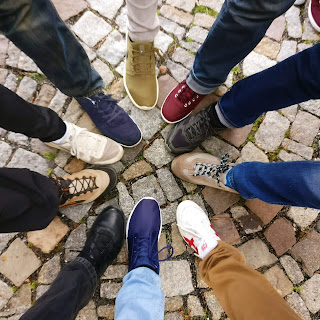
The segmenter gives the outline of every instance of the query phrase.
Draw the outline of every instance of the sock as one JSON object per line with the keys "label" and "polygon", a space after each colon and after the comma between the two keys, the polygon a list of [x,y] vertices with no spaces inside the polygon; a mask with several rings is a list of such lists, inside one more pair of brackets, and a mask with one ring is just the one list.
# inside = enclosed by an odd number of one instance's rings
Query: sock
{"label": "sock", "polygon": [[229,175],[231,170],[233,169],[231,167],[231,169],[230,168],[226,174],[226,181],[225,185],[230,188],[233,189],[235,189],[231,186],[230,182],[230,178]]}
{"label": "sock", "polygon": [[60,145],[58,144],[62,144],[66,142],[70,135],[71,131],[71,127],[70,123],[69,123],[65,121],[64,122],[66,126],[66,131],[65,133],[61,138],[54,141],[51,141],[54,143]]}
{"label": "sock", "polygon": [[217,103],[215,106],[213,105],[210,106],[208,110],[208,111],[210,118],[210,122],[213,129],[225,129],[226,127],[220,120],[220,119],[217,113],[216,109]]}

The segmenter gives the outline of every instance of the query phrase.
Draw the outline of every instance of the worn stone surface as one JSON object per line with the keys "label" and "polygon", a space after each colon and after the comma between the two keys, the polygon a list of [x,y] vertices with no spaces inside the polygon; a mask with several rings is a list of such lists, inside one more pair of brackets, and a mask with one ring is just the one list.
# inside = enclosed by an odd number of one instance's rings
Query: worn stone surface
{"label": "worn stone surface", "polygon": [[55,95],[51,101],[48,107],[59,114],[60,116],[63,107],[67,98],[68,97],[61,92],[62,91],[57,90]]}
{"label": "worn stone surface", "polygon": [[306,160],[300,156],[293,153],[289,153],[283,150],[281,150],[278,155],[278,158],[281,160],[286,162],[287,161],[301,161]]}
{"label": "worn stone surface", "polygon": [[45,157],[55,157],[58,152],[58,150],[54,148],[50,147],[41,141],[41,140],[34,138],[35,139],[31,139],[30,144],[32,151],[40,154]]}
{"label": "worn stone surface", "polygon": [[168,35],[161,31],[159,31],[154,40],[155,47],[159,48],[162,52],[166,52],[168,49],[171,43],[174,41],[172,37],[168,36]]}
{"label": "worn stone surface", "polygon": [[291,281],[295,284],[302,282],[304,279],[304,277],[297,263],[292,257],[288,255],[285,255],[280,258],[280,261],[288,276],[290,281]]}
{"label": "worn stone surface", "polygon": [[276,59],[280,49],[280,44],[277,42],[270,39],[266,37],[264,37],[256,47],[254,50],[256,53],[264,55],[271,59]]}
{"label": "worn stone surface", "polygon": [[168,200],[172,202],[183,196],[183,194],[174,177],[171,172],[167,169],[165,168],[161,168],[156,171],[159,183],[165,194]]}
{"label": "worn stone surface", "polygon": [[292,292],[292,284],[285,275],[283,271],[278,266],[274,266],[268,270],[264,273],[264,275],[271,284],[282,297],[284,297]]}
{"label": "worn stone surface", "polygon": [[85,165],[85,162],[76,158],[73,158],[70,163],[69,163],[64,167],[64,171],[70,174],[76,173],[79,172],[84,169]]}
{"label": "worn stone surface", "polygon": [[86,9],[87,5],[86,1],[82,0],[75,0],[70,1],[58,0],[53,0],[53,3],[57,10],[60,16],[63,20],[67,20],[72,17],[77,15],[81,12]]}
{"label": "worn stone surface", "polygon": [[169,250],[168,248],[164,249],[167,245],[167,238],[166,240],[167,234],[164,232],[162,232],[159,239],[158,244],[158,252],[159,252],[158,256],[159,260],[163,260],[167,258],[168,258]]}
{"label": "worn stone surface", "polygon": [[250,214],[250,215],[243,216],[239,218],[239,222],[241,226],[244,230],[246,234],[251,234],[262,230],[263,224],[261,220],[255,215],[254,214]]}
{"label": "worn stone surface", "polygon": [[220,132],[219,133],[220,136],[227,141],[237,148],[241,146],[246,140],[252,128],[252,126],[251,124],[246,126],[245,127],[232,129],[226,129]]}
{"label": "worn stone surface", "polygon": [[253,51],[244,59],[243,66],[243,73],[245,76],[249,76],[264,70],[273,66],[277,63],[263,55],[261,55]]}
{"label": "worn stone surface", "polygon": [[86,216],[92,205],[92,203],[87,203],[77,206],[73,206],[60,209],[59,210],[61,213],[65,215],[70,219],[78,223],[80,222],[82,218]]}
{"label": "worn stone surface", "polygon": [[181,48],[177,48],[175,52],[173,53],[172,58],[173,60],[182,64],[186,67],[186,68],[191,69],[193,64],[194,59],[194,55],[187,52],[185,49]]}
{"label": "worn stone surface", "polygon": [[166,208],[161,209],[162,215],[162,221],[163,225],[174,222],[176,219],[176,212],[178,205],[178,203],[176,202],[174,202],[165,207]]}
{"label": "worn stone surface", "polygon": [[77,123],[78,119],[82,116],[84,112],[79,103],[74,99],[72,99],[72,100],[68,107],[66,112],[62,117],[63,120],[66,121],[74,123]]}
{"label": "worn stone surface", "polygon": [[189,70],[181,65],[174,62],[170,60],[167,61],[167,66],[174,78],[179,82],[181,82],[186,79],[187,76],[189,72]]}
{"label": "worn stone surface", "polygon": [[293,152],[298,155],[308,160],[311,160],[314,150],[310,147],[305,146],[304,144],[298,143],[292,140],[288,139],[284,139],[282,143],[282,146],[287,150]]}
{"label": "worn stone surface", "polygon": [[301,293],[300,294],[305,303],[307,307],[311,312],[311,313],[315,313],[319,311],[320,309],[320,274],[315,274],[315,275],[305,282],[305,283],[302,287]]}
{"label": "worn stone surface", "polygon": [[104,82],[105,86],[109,86],[112,81],[113,81],[114,77],[113,73],[110,70],[108,66],[99,59],[98,59],[94,61],[92,65],[93,65],[94,69],[100,74]]}
{"label": "worn stone surface", "polygon": [[300,20],[300,9],[294,6],[293,6],[286,12],[285,16],[287,23],[287,29],[289,37],[296,38],[300,38],[302,35],[302,26]]}
{"label": "worn stone surface", "polygon": [[19,56],[18,65],[17,67],[22,70],[30,72],[36,72],[38,68],[34,61],[24,53],[22,51]]}
{"label": "worn stone surface", "polygon": [[182,237],[180,233],[176,224],[172,224],[171,229],[172,242],[171,244],[174,250],[173,257],[180,255],[185,252],[186,248],[186,246]]}
{"label": "worn stone surface", "polygon": [[24,146],[28,146],[29,142],[28,141],[28,137],[24,135],[19,133],[9,132],[7,138],[10,142],[16,143]]}
{"label": "worn stone surface", "polygon": [[137,177],[144,175],[153,171],[152,167],[146,161],[142,160],[140,160],[129,167],[123,174],[124,179],[128,181]]}
{"label": "worn stone surface", "polygon": [[182,25],[187,26],[192,22],[193,18],[194,17],[190,14],[177,9],[171,6],[167,5],[163,5],[160,9],[160,13],[166,18],[175,22]]}
{"label": "worn stone surface", "polygon": [[0,280],[0,309],[1,309],[6,305],[8,301],[12,296],[14,292],[13,291],[6,283]]}
{"label": "worn stone surface", "polygon": [[191,39],[199,43],[203,43],[205,40],[208,34],[208,30],[202,28],[198,26],[193,26],[189,31],[186,36]]}
{"label": "worn stone surface", "polygon": [[83,247],[85,243],[86,239],[86,225],[84,224],[80,224],[77,228],[72,231],[65,244],[65,248],[68,249],[76,250],[80,251]]}
{"label": "worn stone surface", "polygon": [[104,273],[102,277],[102,279],[123,279],[123,278],[128,272],[128,267],[125,265],[110,265]]}
{"label": "worn stone surface", "polygon": [[241,155],[239,159],[238,158],[237,163],[249,162],[250,161],[269,162],[267,155],[261,150],[255,146],[252,142],[249,141],[243,148],[241,151]]}
{"label": "worn stone surface", "polygon": [[175,297],[171,297],[165,298],[165,311],[167,312],[180,310],[183,306],[183,301],[182,297],[176,296]]}
{"label": "worn stone surface", "polygon": [[282,43],[280,50],[280,51],[277,57],[277,61],[280,62],[295,54],[297,49],[297,44],[295,41],[289,40],[284,40]]}
{"label": "worn stone surface", "polygon": [[311,100],[304,102],[300,103],[300,107],[304,110],[309,112],[319,117],[320,117],[320,100],[318,99],[316,100]]}
{"label": "worn stone surface", "polygon": [[314,40],[318,41],[320,40],[320,36],[318,32],[314,29],[309,21],[308,17],[306,20],[305,18],[303,25],[303,29],[302,40]]}
{"label": "worn stone surface", "polygon": [[98,316],[101,317],[112,320],[114,319],[115,307],[116,306],[110,305],[103,305],[98,307],[97,312]]}
{"label": "worn stone surface", "polygon": [[212,291],[209,291],[204,294],[208,307],[212,314],[212,319],[215,320],[219,320],[223,312],[223,310],[218,301],[216,297]]}
{"label": "worn stone surface", "polygon": [[194,17],[193,23],[196,25],[209,29],[210,29],[213,24],[215,21],[215,17],[207,15],[207,14],[200,13],[196,13]]}
{"label": "worn stone surface", "polygon": [[316,209],[308,208],[295,207],[291,207],[288,212],[287,214],[300,228],[304,229],[307,227],[317,218],[320,211]]}
{"label": "worn stone surface", "polygon": [[98,320],[97,312],[95,304],[93,300],[89,300],[91,301],[81,310],[80,311],[76,318],[76,320]]}
{"label": "worn stone surface", "polygon": [[15,92],[17,88],[18,78],[17,76],[11,73],[10,72],[6,79],[4,86],[10,90],[14,92]]}
{"label": "worn stone surface", "polygon": [[282,37],[286,25],[286,21],[284,16],[280,16],[274,20],[266,32],[266,34],[268,37],[273,39],[277,41],[280,41]]}
{"label": "worn stone surface", "polygon": [[204,312],[200,302],[199,300],[200,299],[195,296],[191,295],[188,298],[187,303],[189,311],[191,316],[203,316]]}
{"label": "worn stone surface", "polygon": [[294,105],[278,110],[291,122],[293,122],[295,119],[298,109],[298,105]]}
{"label": "worn stone surface", "polygon": [[310,314],[304,302],[297,292],[293,292],[285,298],[290,307],[299,315],[305,320],[311,320]]}
{"label": "worn stone surface", "polygon": [[183,320],[183,316],[180,313],[176,312],[170,312],[166,314],[165,313],[164,320]]}
{"label": "worn stone surface", "polygon": [[130,216],[129,215],[134,206],[134,201],[132,197],[129,194],[124,183],[120,182],[117,185],[117,189],[119,193],[119,203],[120,207],[123,211],[126,216]]}
{"label": "worn stone surface", "polygon": [[38,280],[39,283],[44,284],[51,284],[57,276],[61,269],[60,261],[60,257],[57,255],[43,265],[39,273]]}
{"label": "worn stone surface", "polygon": [[0,167],[3,167],[9,159],[10,156],[12,152],[12,147],[8,144],[6,142],[0,141]]}
{"label": "worn stone surface", "polygon": [[47,292],[50,287],[49,285],[39,285],[36,290],[36,300],[37,300],[46,292]]}
{"label": "worn stone surface", "polygon": [[115,0],[111,2],[107,2],[98,0],[88,0],[88,2],[92,9],[93,9],[98,12],[103,16],[109,19],[113,19],[116,14],[118,10],[122,5],[123,4],[123,0]]}
{"label": "worn stone surface", "polygon": [[[4,85],[8,74],[8,70],[0,68],[0,84]],[[1,39],[0,41],[1,43]],[[1,56],[0,58],[1,60]]]}
{"label": "worn stone surface", "polygon": [[56,89],[50,85],[44,83],[36,98],[34,103],[41,106],[48,107],[51,101],[55,95],[56,93]]}
{"label": "worn stone surface", "polygon": [[17,94],[22,98],[27,101],[31,101],[31,99],[33,96],[36,90],[37,86],[37,82],[34,80],[28,77],[24,77],[21,81],[17,90]]}
{"label": "worn stone surface", "polygon": [[0,251],[1,251],[6,247],[8,243],[17,233],[1,233],[0,236]]}
{"label": "worn stone surface", "polygon": [[122,286],[122,284],[121,283],[105,282],[106,283],[102,283],[100,289],[100,296],[103,298],[111,299],[115,299],[117,296]]}
{"label": "worn stone surface", "polygon": [[149,148],[145,150],[143,154],[146,159],[153,164],[159,168],[167,164],[173,160],[174,156],[170,153],[169,153],[165,147],[165,143],[163,139],[156,139]]}
{"label": "worn stone surface", "polygon": [[173,22],[172,21],[165,18],[159,18],[160,24],[161,27],[167,32],[173,34],[181,41],[185,33],[185,29],[179,26],[177,23]]}

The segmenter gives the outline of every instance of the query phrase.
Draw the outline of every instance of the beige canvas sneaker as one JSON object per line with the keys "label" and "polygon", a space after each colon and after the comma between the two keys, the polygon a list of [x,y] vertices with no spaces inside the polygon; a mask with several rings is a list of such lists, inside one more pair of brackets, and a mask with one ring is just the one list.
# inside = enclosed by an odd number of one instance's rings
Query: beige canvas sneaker
{"label": "beige canvas sneaker", "polygon": [[90,132],[87,129],[81,128],[71,123],[67,123],[70,127],[70,133],[67,141],[61,144],[57,144],[53,142],[47,143],[46,144],[51,147],[63,150],[69,152],[74,156],[83,161],[90,164],[99,165],[103,165],[110,164],[114,163],[118,161],[122,158],[124,151],[121,145],[110,139],[104,136]]}
{"label": "beige canvas sneaker", "polygon": [[132,42],[127,34],[127,54],[125,63],[124,78],[124,86],[129,97],[135,106],[143,110],[150,110],[155,107],[158,99],[159,90],[155,66],[155,52],[158,52],[158,49],[154,48],[154,42]]}
{"label": "beige canvas sneaker", "polygon": [[227,164],[228,156],[224,156],[221,160],[216,157],[209,154],[203,153],[190,153],[184,154],[174,159],[171,166],[173,173],[179,178],[185,181],[200,185],[204,185],[231,192],[238,193],[233,189],[226,186],[226,173],[234,164]]}

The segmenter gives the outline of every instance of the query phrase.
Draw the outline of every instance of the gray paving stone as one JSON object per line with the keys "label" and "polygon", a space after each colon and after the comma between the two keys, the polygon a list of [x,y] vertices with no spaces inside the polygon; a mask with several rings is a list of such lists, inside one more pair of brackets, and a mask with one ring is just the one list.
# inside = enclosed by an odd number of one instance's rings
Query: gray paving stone
{"label": "gray paving stone", "polygon": [[48,146],[44,143],[38,139],[34,138],[32,138],[30,142],[31,149],[33,152],[41,154],[43,156],[47,155],[48,156],[49,154],[53,156],[54,156],[58,153],[58,149],[53,148]]}
{"label": "gray paving stone", "polygon": [[94,69],[100,74],[104,82],[105,86],[109,86],[113,80],[114,79],[114,75],[113,74],[110,70],[108,66],[99,59],[98,59],[94,61],[92,65],[93,65]]}
{"label": "gray paving stone", "polygon": [[16,143],[23,146],[28,146],[29,144],[28,137],[23,134],[13,132],[9,132],[7,138],[10,142]]}
{"label": "gray paving stone", "polygon": [[188,199],[195,202],[197,204],[201,207],[206,214],[208,214],[204,204],[204,202],[201,197],[200,194],[196,193],[197,194],[189,195],[187,197]]}
{"label": "gray paving stone", "polygon": [[4,86],[10,90],[14,92],[16,91],[18,83],[18,77],[12,73],[9,73],[9,74],[6,79]]}
{"label": "gray paving stone", "polygon": [[37,66],[32,59],[25,54],[26,53],[21,52],[19,56],[18,66],[17,67],[22,70],[30,72],[36,72],[38,68]]}
{"label": "gray paving stone", "polygon": [[11,244],[7,250],[1,255],[0,260],[0,272],[6,277],[12,281],[16,286],[20,286],[29,276],[41,266],[41,262],[36,256],[31,249],[30,249],[22,242],[20,238],[16,238]]}
{"label": "gray paving stone", "polygon": [[298,44],[297,49],[298,47],[298,52],[300,52],[307,49],[312,47],[312,44],[303,43],[299,43],[301,44]]}
{"label": "gray paving stone", "polygon": [[196,186],[195,184],[184,181],[181,180],[182,183],[187,192],[187,193],[191,193],[193,191],[197,188],[197,184]]}
{"label": "gray paving stone", "polygon": [[67,98],[68,97],[61,92],[62,91],[57,90],[56,94],[55,95],[51,101],[48,107],[60,115],[61,115],[61,112]]}
{"label": "gray paving stone", "polygon": [[55,95],[56,91],[56,89],[52,86],[47,84],[43,84],[34,102],[36,104],[44,107],[48,107],[51,101]]}
{"label": "gray paving stone", "polygon": [[105,2],[107,1],[99,0],[88,0],[88,2],[92,9],[98,12],[103,16],[109,19],[113,19],[119,9],[122,5],[123,4],[123,0],[116,0]]}
{"label": "gray paving stone", "polygon": [[97,312],[95,304],[93,300],[89,300],[91,301],[81,310],[80,311],[76,318],[76,320],[98,320]]}
{"label": "gray paving stone", "polygon": [[301,38],[302,34],[302,26],[300,20],[300,9],[294,6],[293,6],[286,12],[285,16],[287,23],[287,29],[289,37],[296,38]]}
{"label": "gray paving stone", "polygon": [[117,65],[124,56],[126,52],[126,42],[121,33],[116,30],[113,30],[107,38],[106,40],[97,52],[98,56],[99,56],[107,61],[112,65]]}
{"label": "gray paving stone", "polygon": [[154,43],[155,47],[159,48],[163,53],[167,51],[171,43],[174,41],[172,37],[168,35],[161,31],[159,31],[154,40]]}
{"label": "gray paving stone", "polygon": [[221,12],[220,11],[224,2],[224,0],[200,0],[199,3],[199,4],[210,8],[217,12]]}
{"label": "gray paving stone", "polygon": [[17,68],[19,60],[20,53],[21,53],[20,49],[19,49],[11,42],[9,42],[9,45],[7,50],[7,54],[6,65],[15,68]]}
{"label": "gray paving stone", "polygon": [[196,1],[194,0],[187,1],[185,0],[167,0],[166,3],[173,6],[188,12],[191,12],[192,10],[195,6]]}
{"label": "gray paving stone", "polygon": [[215,21],[215,17],[202,13],[196,13],[194,17],[193,23],[198,26],[203,27],[207,29],[210,29]]}
{"label": "gray paving stone", "polygon": [[126,265],[110,265],[104,273],[102,277],[102,279],[110,279],[108,280],[117,279],[121,279],[121,281],[128,272],[128,266]]}
{"label": "gray paving stone", "polygon": [[313,142],[314,138],[318,132],[320,125],[320,119],[308,113],[303,111],[299,111],[294,122],[293,123],[290,132],[290,137],[294,140],[298,142],[300,142],[308,146],[311,146]]}
{"label": "gray paving stone", "polygon": [[9,40],[3,35],[1,35],[0,38],[0,65],[5,65],[6,60],[7,56],[7,51],[9,43]]}
{"label": "gray paving stone", "polygon": [[238,158],[237,163],[249,162],[250,161],[269,162],[267,155],[261,150],[255,146],[252,142],[249,141],[243,148],[241,151],[241,155],[239,159]]}
{"label": "gray paving stone", "polygon": [[309,112],[319,117],[320,117],[320,101],[319,99],[317,100],[311,100],[304,102],[300,103],[300,107],[304,110]]}
{"label": "gray paving stone", "polygon": [[39,273],[38,280],[39,283],[48,285],[52,283],[55,279],[60,271],[61,270],[60,259],[59,255],[56,255],[51,259],[44,264],[41,269]]}
{"label": "gray paving stone", "polygon": [[286,21],[284,16],[280,16],[274,20],[266,32],[266,34],[268,37],[273,39],[277,41],[280,41],[282,37],[286,25]]}
{"label": "gray paving stone", "polygon": [[125,65],[124,61],[122,61],[115,70],[123,77],[124,73],[124,69]]}
{"label": "gray paving stone", "polygon": [[174,78],[179,82],[185,80],[189,72],[190,71],[181,65],[174,62],[170,60],[167,61],[167,66],[171,73]]}
{"label": "gray paving stone", "polygon": [[14,292],[13,291],[11,287],[10,287],[4,282],[0,280],[0,309],[1,309],[6,305],[8,301],[12,296]]}
{"label": "gray paving stone", "polygon": [[280,258],[280,261],[287,274],[289,277],[290,281],[291,281],[295,284],[302,282],[304,279],[304,277],[296,261],[291,257],[287,255],[285,255]]}
{"label": "gray paving stone", "polygon": [[290,125],[290,123],[288,119],[282,116],[276,111],[271,111],[267,113],[263,122],[260,126],[255,136],[257,145],[262,148],[268,152],[276,150],[280,145],[284,137],[286,132]]}
{"label": "gray paving stone", "polygon": [[254,52],[252,52],[244,59],[243,66],[243,73],[245,76],[249,76],[264,70],[273,66],[277,63],[276,62],[268,58],[263,55],[258,54]]}
{"label": "gray paving stone", "polygon": [[289,153],[283,150],[282,149],[278,155],[278,158],[285,162],[292,161],[302,161],[305,159],[300,156],[293,153]]}
{"label": "gray paving stone", "polygon": [[209,291],[204,294],[208,307],[212,314],[212,319],[214,320],[218,320],[221,318],[223,311],[223,310],[218,301],[216,297],[213,292],[214,291]]}
{"label": "gray paving stone", "polygon": [[86,225],[84,224],[80,224],[77,228],[72,231],[65,244],[65,248],[67,249],[78,250],[80,251],[83,247],[85,243],[86,239]]}
{"label": "gray paving stone", "polygon": [[204,314],[204,312],[199,299],[198,297],[191,295],[188,297],[187,303],[190,316],[203,316]]}
{"label": "gray paving stone", "polygon": [[181,41],[185,33],[185,29],[179,26],[177,23],[173,22],[172,21],[165,18],[159,17],[160,25],[167,33],[170,33],[174,35]]}
{"label": "gray paving stone", "polygon": [[162,7],[161,5],[160,11],[161,15],[168,19],[173,21],[179,24],[186,26],[186,27],[189,26],[193,19],[193,16],[189,13],[184,12],[173,7],[168,5],[163,5]]}
{"label": "gray paving stone", "polygon": [[298,293],[294,292],[293,292],[285,298],[290,307],[299,315],[305,320],[311,320],[310,314],[304,302],[301,298]]}
{"label": "gray paving stone", "polygon": [[164,320],[182,320],[184,319],[182,315],[180,313],[176,312],[168,312],[170,313],[166,313],[164,317]]}
{"label": "gray paving stone", "polygon": [[236,205],[234,207],[230,208],[230,213],[231,211],[232,217],[233,219],[238,220],[242,217],[250,215],[249,214],[248,212],[244,207]]}
{"label": "gray paving stone", "polygon": [[22,98],[27,101],[30,101],[34,94],[36,90],[37,86],[37,82],[34,80],[28,77],[24,77],[21,81],[17,90],[17,94]]}
{"label": "gray paving stone", "polygon": [[101,205],[96,208],[95,211],[96,215],[99,215],[103,210],[109,206],[113,206],[119,208],[119,203],[118,198],[114,197],[116,198],[112,198],[112,199],[105,202]]}
{"label": "gray paving stone", "polygon": [[81,219],[88,215],[88,211],[89,211],[92,205],[92,203],[88,203],[77,206],[68,207],[60,209],[59,210],[59,211],[70,219],[78,223],[82,220]]}
{"label": "gray paving stone", "polygon": [[12,168],[26,168],[30,170],[35,171],[43,175],[47,175],[48,174],[49,166],[49,161],[36,154],[30,152],[26,150],[19,148],[14,154],[13,158],[11,160],[7,166],[7,167]]}
{"label": "gray paving stone", "polygon": [[101,40],[111,32],[112,28],[109,24],[99,17],[90,11],[86,11],[82,16],[74,25],[72,29],[79,38],[90,47],[94,46]]}
{"label": "gray paving stone", "polygon": [[305,282],[300,293],[301,296],[310,312],[314,314],[320,310],[320,274],[315,274],[315,275]]}
{"label": "gray paving stone", "polygon": [[304,20],[303,29],[304,30],[302,36],[302,40],[317,40],[317,42],[320,38],[320,36],[318,32],[314,29],[310,23],[308,18]]}
{"label": "gray paving stone", "polygon": [[87,219],[86,223],[87,227],[88,232],[92,227],[93,224],[97,217],[98,216],[89,216]]}
{"label": "gray paving stone", "polygon": [[280,48],[280,44],[277,42],[266,37],[264,37],[256,47],[254,50],[256,53],[261,54],[270,58],[271,59],[275,59],[277,56],[279,52]]}
{"label": "gray paving stone", "polygon": [[108,319],[114,319],[115,307],[114,305],[102,305],[98,307],[97,312],[99,317],[102,317]]}
{"label": "gray paving stone", "polygon": [[298,105],[294,105],[278,110],[291,122],[293,122],[295,119],[298,109]]}
{"label": "gray paving stone", "polygon": [[183,254],[186,250],[186,246],[182,237],[176,224],[172,224],[171,227],[171,235],[172,239],[171,244],[173,248],[173,257],[179,256],[179,255]]}
{"label": "gray paving stone", "polygon": [[1,128],[0,129],[0,137],[4,137],[6,135],[7,131],[5,129]]}
{"label": "gray paving stone", "polygon": [[144,197],[152,197],[156,199],[158,201],[159,205],[162,205],[166,203],[166,199],[160,186],[155,176],[151,175],[146,177],[142,178],[135,182],[132,186],[133,197],[136,203],[141,199]]}
{"label": "gray paving stone", "polygon": [[197,42],[202,44],[206,38],[208,34],[208,30],[202,28],[198,26],[193,26],[189,31],[186,36],[186,37],[191,39]]}
{"label": "gray paving stone", "polygon": [[117,296],[122,286],[122,284],[121,283],[105,282],[107,283],[102,283],[100,289],[100,297],[110,299],[115,299]]}
{"label": "gray paving stone", "polygon": [[52,1],[58,12],[61,18],[65,21],[69,19],[74,16],[78,15],[81,12],[87,8],[87,4],[86,1],[82,0],[70,1],[58,0],[54,0]]}
{"label": "gray paving stone", "polygon": [[183,196],[183,193],[179,187],[174,177],[170,171],[166,168],[161,168],[156,171],[158,179],[159,182],[167,198],[170,202],[172,202]]}
{"label": "gray paving stone", "polygon": [[144,151],[144,157],[150,162],[159,168],[167,164],[173,160],[174,156],[170,153],[169,153],[165,147],[165,143],[163,139],[156,139],[149,148]]}
{"label": "gray paving stone", "polygon": [[36,290],[36,300],[38,300],[43,294],[49,290],[50,286],[48,285],[39,285]]}
{"label": "gray paving stone", "polygon": [[295,41],[291,40],[284,40],[281,45],[280,51],[277,57],[277,61],[280,62],[295,54],[297,49],[297,44]]}
{"label": "gray paving stone", "polygon": [[96,52],[94,51],[88,46],[84,43],[80,41],[79,41],[81,45],[84,49],[90,61],[93,61],[96,57]]}
{"label": "gray paving stone", "polygon": [[282,143],[282,145],[285,149],[301,156],[308,160],[311,160],[314,150],[310,147],[305,146],[304,144],[298,143],[292,140],[288,139],[284,139]]}
{"label": "gray paving stone", "polygon": [[8,74],[8,70],[6,69],[0,68],[0,84],[3,85],[4,85]]}
{"label": "gray paving stone", "polygon": [[63,168],[66,164],[68,160],[71,156],[71,154],[67,152],[61,150],[57,155],[54,160],[55,164],[59,165],[58,166]]}
{"label": "gray paving stone", "polygon": [[178,62],[184,65],[187,69],[191,69],[192,68],[195,57],[193,54],[191,54],[184,49],[179,47],[178,47],[174,53],[173,52],[172,59],[176,62]]}
{"label": "gray paving stone", "polygon": [[295,207],[291,207],[288,212],[287,215],[302,229],[304,229],[310,225],[317,218],[320,211],[320,210],[309,208]]}
{"label": "gray paving stone", "polygon": [[171,203],[165,207],[166,208],[161,209],[162,215],[162,224],[165,225],[169,223],[172,223],[176,221],[176,212],[178,205],[178,203],[176,202],[172,203]]}
{"label": "gray paving stone", "polygon": [[0,251],[1,251],[6,247],[8,243],[17,233],[16,232],[14,233],[1,233],[0,236]]}
{"label": "gray paving stone", "polygon": [[0,142],[0,167],[3,167],[5,165],[9,158],[11,154],[13,149],[12,148],[8,143],[1,141]]}
{"label": "gray paving stone", "polygon": [[116,23],[119,27],[119,30],[120,32],[125,34],[127,31],[127,23],[128,19],[127,18],[127,8],[126,6],[122,8],[119,15],[116,18]]}
{"label": "gray paving stone", "polygon": [[127,218],[130,214],[134,206],[134,202],[133,198],[129,195],[128,191],[126,188],[125,184],[121,182],[120,181],[117,185],[117,189],[119,193],[119,203],[120,207],[124,213]]}
{"label": "gray paving stone", "polygon": [[83,114],[84,112],[80,105],[76,100],[77,99],[72,99],[72,100],[68,107],[67,108],[66,112],[62,117],[63,120],[66,121],[73,123],[77,123],[77,122]]}
{"label": "gray paving stone", "polygon": [[195,53],[197,52],[201,45],[199,43],[195,42],[189,42],[181,41],[180,43],[182,47]]}
{"label": "gray paving stone", "polygon": [[[170,297],[175,296],[188,294],[194,290],[192,283],[192,276],[189,265],[188,261],[184,260],[178,261],[168,261],[160,262],[160,275],[162,283],[162,289],[166,297]],[[176,284],[173,286],[172,284]]]}

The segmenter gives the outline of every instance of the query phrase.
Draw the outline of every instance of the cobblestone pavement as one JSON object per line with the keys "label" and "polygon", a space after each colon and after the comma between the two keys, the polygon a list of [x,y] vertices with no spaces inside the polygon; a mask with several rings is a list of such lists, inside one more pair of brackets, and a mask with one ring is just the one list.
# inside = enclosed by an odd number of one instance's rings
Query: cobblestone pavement
{"label": "cobblestone pavement", "polygon": [[[290,305],[305,319],[320,319],[320,253],[320,229],[319,210],[266,204],[256,199],[247,201],[234,194],[189,184],[173,177],[169,166],[174,156],[165,149],[164,138],[169,129],[161,119],[159,107],[147,112],[134,107],[125,93],[122,79],[125,50],[126,8],[123,0],[73,0],[65,1],[53,0],[60,14],[80,40],[96,68],[104,78],[108,91],[120,100],[120,104],[140,126],[144,140],[138,147],[126,150],[123,160],[113,165],[120,174],[117,190],[92,204],[62,210],[48,228],[43,231],[0,235],[0,319],[17,319],[38,298],[47,290],[63,265],[74,258],[84,245],[86,233],[101,210],[109,204],[119,205],[127,216],[134,205],[143,196],[153,196],[161,203],[164,225],[159,247],[172,243],[176,255],[169,261],[161,263],[161,274],[166,300],[166,319],[227,319],[213,293],[201,279],[197,271],[198,262],[183,242],[176,225],[175,212],[178,203],[183,199],[189,198],[199,204],[209,215],[215,228],[225,241],[239,248],[246,257],[249,265],[263,273]],[[201,149],[220,157],[222,150],[228,150],[236,162],[256,160],[266,162],[298,160],[319,160],[320,100],[302,103],[277,111],[269,112],[252,125],[236,130],[227,130],[203,143]],[[167,66],[166,74],[159,75],[160,91],[159,106],[171,88],[185,77],[194,60],[194,55],[207,33],[222,5],[223,0],[167,0],[165,4],[159,0],[158,16],[162,27],[154,42],[165,54],[165,59],[158,64]],[[4,37],[0,35],[0,82],[25,99],[53,109],[65,119],[92,130],[94,125],[75,100],[65,96],[50,83],[31,60]],[[275,20],[260,43],[230,74],[225,84],[215,92],[221,96],[236,81],[270,66],[318,42],[320,38],[308,22],[306,8],[294,6],[284,15]],[[49,148],[40,141],[0,129],[0,164],[7,167],[28,168],[45,175],[52,171],[59,175],[81,170],[85,164],[66,153]],[[93,299],[79,314],[77,320],[113,319],[115,298],[122,284],[122,279],[127,272],[127,256],[124,247],[114,265],[109,268],[100,281]],[[94,27],[98,23],[102,28]]]}

